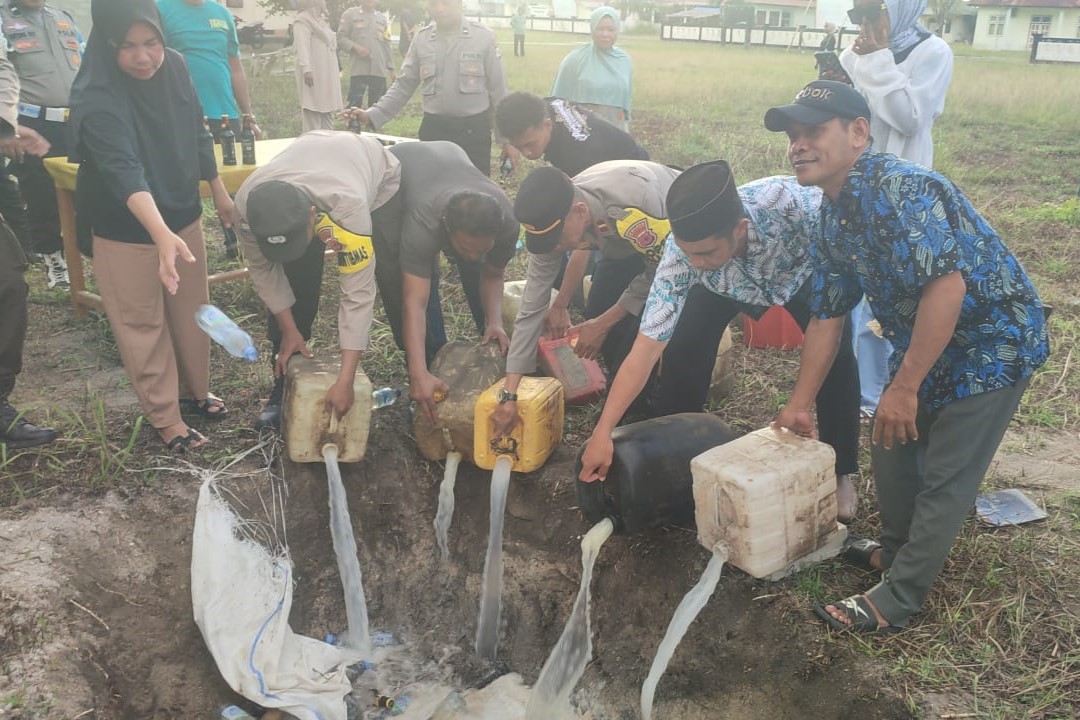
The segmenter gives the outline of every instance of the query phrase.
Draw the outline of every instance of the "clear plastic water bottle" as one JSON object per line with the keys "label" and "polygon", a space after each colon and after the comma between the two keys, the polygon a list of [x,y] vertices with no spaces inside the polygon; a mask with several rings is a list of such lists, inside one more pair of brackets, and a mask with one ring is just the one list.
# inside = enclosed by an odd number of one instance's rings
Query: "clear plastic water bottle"
{"label": "clear plastic water bottle", "polygon": [[221,720],[255,720],[254,717],[236,705],[227,705],[219,708],[219,712],[217,717]]}
{"label": "clear plastic water bottle", "polygon": [[217,307],[210,305],[201,305],[195,314],[195,319],[198,326],[232,355],[254,363],[258,358],[258,350],[254,347],[251,337]]}
{"label": "clear plastic water bottle", "polygon": [[372,397],[372,410],[383,408],[394,404],[401,396],[403,392],[401,388],[384,387],[373,392]]}

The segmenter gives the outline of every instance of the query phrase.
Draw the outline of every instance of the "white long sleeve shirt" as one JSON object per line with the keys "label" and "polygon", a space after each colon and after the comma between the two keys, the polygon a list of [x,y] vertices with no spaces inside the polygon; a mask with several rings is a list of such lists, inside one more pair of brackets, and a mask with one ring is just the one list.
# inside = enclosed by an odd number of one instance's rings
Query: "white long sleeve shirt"
{"label": "white long sleeve shirt", "polygon": [[853,81],[854,85],[866,98],[872,114],[870,125],[874,148],[931,168],[933,163],[933,144],[931,134],[933,122],[944,110],[945,98],[952,75],[953,59],[951,48],[939,36],[930,36],[913,49],[901,63],[897,64],[888,48],[863,55],[854,54],[850,46],[841,53],[840,62]]}

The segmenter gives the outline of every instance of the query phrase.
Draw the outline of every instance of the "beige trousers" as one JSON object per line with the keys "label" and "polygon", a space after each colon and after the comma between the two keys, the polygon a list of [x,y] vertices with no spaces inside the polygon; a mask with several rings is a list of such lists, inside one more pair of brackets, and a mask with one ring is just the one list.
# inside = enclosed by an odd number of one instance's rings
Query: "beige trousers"
{"label": "beige trousers", "polygon": [[123,363],[145,416],[155,428],[162,429],[181,422],[178,400],[182,395],[205,399],[209,390],[210,339],[196,325],[194,315],[200,304],[208,303],[208,292],[205,245],[200,221],[196,221],[177,233],[187,244],[196,261],[192,264],[178,259],[179,287],[176,295],[169,295],[158,277],[159,255],[155,245],[118,242],[95,236],[93,240],[94,272],[104,305]]}
{"label": "beige trousers", "polygon": [[334,119],[338,112],[320,112],[302,108],[302,132],[308,132],[314,130],[334,130]]}

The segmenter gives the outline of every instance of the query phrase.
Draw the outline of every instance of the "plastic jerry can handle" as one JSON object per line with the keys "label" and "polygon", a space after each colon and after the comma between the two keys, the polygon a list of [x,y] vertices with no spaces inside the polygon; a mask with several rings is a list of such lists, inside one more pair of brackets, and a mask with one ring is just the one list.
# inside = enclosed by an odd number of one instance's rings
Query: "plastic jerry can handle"
{"label": "plastic jerry can handle", "polygon": [[502,456],[506,456],[516,460],[518,459],[518,443],[515,438],[508,436],[493,439],[490,444],[493,452],[497,457]]}

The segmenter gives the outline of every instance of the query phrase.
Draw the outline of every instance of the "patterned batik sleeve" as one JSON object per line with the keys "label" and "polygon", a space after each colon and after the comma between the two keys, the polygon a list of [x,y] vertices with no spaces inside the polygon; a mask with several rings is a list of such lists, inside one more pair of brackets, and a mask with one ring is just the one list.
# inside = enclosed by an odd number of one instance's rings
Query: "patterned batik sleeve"
{"label": "patterned batik sleeve", "polygon": [[910,289],[919,291],[932,280],[966,268],[953,224],[960,221],[952,189],[932,174],[919,173],[887,176],[882,184],[880,198],[881,207],[875,207],[875,216],[884,227],[878,227],[879,237],[891,237],[891,254],[890,270],[893,276]]}
{"label": "patterned batik sleeve", "polygon": [[835,216],[830,223],[827,217],[822,225],[823,232],[811,243],[810,256],[813,269],[811,277],[811,311],[814,317],[825,319],[843,316],[857,305],[863,294],[862,288],[854,267],[850,262],[841,260],[837,257],[839,250],[836,246],[840,239],[835,231],[831,233],[827,228],[836,228]]}
{"label": "patterned batik sleeve", "polygon": [[697,281],[697,273],[669,235],[664,253],[658,266],[645,304],[639,329],[641,333],[652,339],[663,342],[669,341],[672,336],[685,302],[688,291]]}

